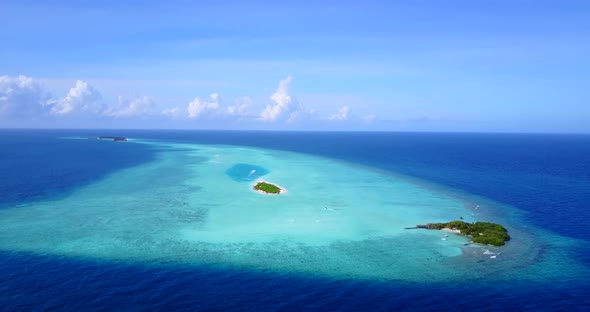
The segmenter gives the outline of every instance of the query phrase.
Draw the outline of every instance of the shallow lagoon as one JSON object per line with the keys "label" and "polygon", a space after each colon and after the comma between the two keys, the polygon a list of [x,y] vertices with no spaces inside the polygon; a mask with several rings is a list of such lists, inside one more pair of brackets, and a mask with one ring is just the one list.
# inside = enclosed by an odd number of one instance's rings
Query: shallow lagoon
{"label": "shallow lagoon", "polygon": [[[154,141],[137,141],[129,144],[152,144],[159,149],[157,160],[139,166],[119,171],[95,183],[79,188],[67,197],[51,201],[39,201],[0,211],[0,248],[11,251],[145,263],[172,263],[180,265],[206,265],[346,278],[399,280],[421,282],[438,282],[469,278],[539,280],[567,278],[585,270],[567,257],[568,247],[575,241],[520,224],[520,216],[509,207],[419,181],[351,164],[304,154],[246,147],[163,143]],[[503,248],[464,246],[468,238],[451,234],[444,241],[442,232],[403,229],[421,223],[450,221],[462,217],[467,221],[485,220],[505,224],[514,239]],[[290,192],[276,196],[258,194],[251,189],[252,169],[260,177],[286,187]],[[487,250],[502,253],[492,260]]]}

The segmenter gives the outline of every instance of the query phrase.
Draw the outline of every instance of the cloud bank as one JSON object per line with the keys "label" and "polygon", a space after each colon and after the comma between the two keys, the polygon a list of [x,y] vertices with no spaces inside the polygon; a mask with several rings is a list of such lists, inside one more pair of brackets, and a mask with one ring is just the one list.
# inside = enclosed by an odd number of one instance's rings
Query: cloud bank
{"label": "cloud bank", "polygon": [[0,118],[16,118],[37,116],[46,112],[49,99],[49,95],[38,83],[34,82],[32,78],[20,75],[16,77],[0,76]]}
{"label": "cloud bank", "polygon": [[329,117],[330,120],[347,120],[349,117],[349,112],[350,110],[348,106],[342,106],[337,113]]}
{"label": "cloud bank", "polygon": [[149,114],[151,110],[155,105],[155,101],[152,97],[146,96],[138,97],[130,99],[127,99],[119,95],[118,99],[118,103],[117,107],[113,108],[109,108],[103,112],[106,116],[120,117],[132,117],[144,115]]}
{"label": "cloud bank", "polygon": [[100,93],[86,82],[79,80],[77,80],[74,87],[72,87],[64,98],[56,101],[50,101],[49,104],[52,105],[51,113],[60,115],[76,113],[97,114],[101,114],[106,109],[105,105],[101,102],[102,97]]}
{"label": "cloud bank", "polygon": [[253,102],[251,98],[247,96],[235,100],[235,105],[231,106],[228,106],[226,111],[227,115],[234,116],[247,116],[249,113],[249,109],[252,105]]}
{"label": "cloud bank", "polygon": [[[309,122],[316,123],[328,120],[349,121],[351,118],[349,105],[342,106],[337,113],[322,118],[316,109],[305,109],[290,91],[293,78],[289,76],[279,81],[275,91],[265,100],[259,96],[256,100],[248,96],[237,97],[225,106],[219,93],[212,93],[206,97],[195,97],[184,105],[164,106],[148,94],[129,98],[123,96],[104,97],[99,90],[86,81],[76,80],[63,97],[53,97],[33,78],[21,75],[16,77],[0,76],[0,121],[30,120],[46,120],[60,126],[68,126],[59,122],[78,121],[72,124],[84,124],[84,121],[96,121],[93,125],[100,125],[109,120],[127,122],[148,118],[173,125],[178,122],[189,127],[194,120],[200,120],[199,125],[206,123],[223,127],[238,124],[257,127],[280,127],[280,125],[295,124],[303,125]],[[358,120],[367,123],[373,122],[374,116],[370,115]]]}
{"label": "cloud bank", "polygon": [[198,118],[202,114],[206,114],[219,109],[220,105],[220,97],[218,93],[214,93],[209,96],[211,100],[207,101],[205,100],[201,100],[197,97],[190,102],[187,107],[188,118]]}
{"label": "cloud bank", "polygon": [[288,114],[292,113],[293,107],[293,99],[289,93],[289,89],[292,78],[290,76],[280,81],[279,85],[274,93],[269,97],[273,103],[268,105],[259,115],[259,119],[265,121],[276,121]]}

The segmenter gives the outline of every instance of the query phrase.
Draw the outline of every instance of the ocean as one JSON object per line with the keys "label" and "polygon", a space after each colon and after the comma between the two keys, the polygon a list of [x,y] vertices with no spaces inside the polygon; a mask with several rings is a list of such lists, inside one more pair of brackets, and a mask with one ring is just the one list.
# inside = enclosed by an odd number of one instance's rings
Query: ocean
{"label": "ocean", "polygon": [[[456,310],[487,311],[491,310],[582,311],[590,309],[590,231],[584,222],[590,217],[590,135],[532,134],[199,131],[97,130],[0,130],[0,311],[137,311],[154,310],[261,311]],[[461,217],[468,221],[490,221],[506,225],[513,239],[502,247],[465,246],[469,239],[454,235],[447,237],[436,231],[403,229],[422,223],[449,221]],[[262,195],[251,191],[251,184],[262,178],[287,188],[286,195]],[[129,143],[87,138],[106,135],[130,137]]]}

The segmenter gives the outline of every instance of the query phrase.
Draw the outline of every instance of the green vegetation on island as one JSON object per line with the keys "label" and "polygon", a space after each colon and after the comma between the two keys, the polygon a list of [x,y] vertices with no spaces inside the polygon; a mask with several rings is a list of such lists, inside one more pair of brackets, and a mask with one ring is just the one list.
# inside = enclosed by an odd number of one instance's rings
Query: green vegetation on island
{"label": "green vegetation on island", "polygon": [[263,191],[261,192],[272,194],[280,194],[281,192],[281,188],[275,185],[265,182],[261,182],[263,181],[259,182],[254,186],[254,190]]}
{"label": "green vegetation on island", "polygon": [[434,229],[439,230],[446,229],[455,230],[460,232],[460,234],[471,236],[474,243],[485,244],[496,246],[500,246],[504,245],[506,241],[510,240],[510,236],[507,234],[507,230],[502,226],[498,224],[486,222],[467,223],[459,220],[446,223],[432,223],[425,225],[419,225],[415,228]]}

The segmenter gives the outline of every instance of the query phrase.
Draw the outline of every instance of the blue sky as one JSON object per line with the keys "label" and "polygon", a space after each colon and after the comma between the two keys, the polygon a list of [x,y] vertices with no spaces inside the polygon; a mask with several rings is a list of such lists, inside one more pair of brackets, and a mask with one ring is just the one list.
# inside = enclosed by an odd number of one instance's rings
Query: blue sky
{"label": "blue sky", "polygon": [[0,127],[259,129],[530,132],[590,132],[590,1],[491,1],[324,1],[320,3],[300,1],[96,1],[85,3],[62,1],[5,1],[0,6]]}

